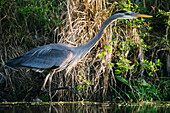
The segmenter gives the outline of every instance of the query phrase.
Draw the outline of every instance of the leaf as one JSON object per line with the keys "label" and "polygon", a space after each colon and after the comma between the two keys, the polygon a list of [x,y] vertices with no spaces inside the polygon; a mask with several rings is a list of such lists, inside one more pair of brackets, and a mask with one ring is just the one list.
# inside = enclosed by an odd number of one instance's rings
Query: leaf
{"label": "leaf", "polygon": [[134,70],[135,65],[134,63],[131,67],[130,65],[130,69],[133,70]]}
{"label": "leaf", "polygon": [[125,101],[125,100],[117,90],[111,86],[111,87],[119,96],[121,98]]}
{"label": "leaf", "polygon": [[142,86],[150,87],[150,83],[149,85],[145,80],[146,79],[143,79]]}
{"label": "leaf", "polygon": [[113,67],[114,65],[114,63],[110,63],[110,66]]}
{"label": "leaf", "polygon": [[112,51],[112,46],[106,46],[103,48],[107,48],[108,52],[111,53]]}
{"label": "leaf", "polygon": [[101,53],[104,55],[106,55],[108,53],[105,51]]}
{"label": "leaf", "polygon": [[122,71],[121,71],[117,69],[115,70],[115,74],[121,74]]}
{"label": "leaf", "polygon": [[120,76],[115,76],[119,81],[129,86],[130,88],[130,85],[127,80]]}
{"label": "leaf", "polygon": [[99,53],[97,56],[100,58],[104,57],[103,56],[103,54]]}
{"label": "leaf", "polygon": [[149,76],[153,76],[152,72],[149,72]]}
{"label": "leaf", "polygon": [[105,61],[106,60],[102,59],[102,63],[105,63]]}

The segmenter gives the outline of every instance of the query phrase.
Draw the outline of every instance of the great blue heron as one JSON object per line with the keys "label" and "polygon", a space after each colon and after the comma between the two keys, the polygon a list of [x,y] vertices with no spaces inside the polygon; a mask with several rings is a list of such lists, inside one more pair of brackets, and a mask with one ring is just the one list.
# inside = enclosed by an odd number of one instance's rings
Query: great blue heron
{"label": "great blue heron", "polygon": [[50,71],[48,75],[46,77],[44,81],[44,83],[41,89],[45,89],[45,86],[48,79],[49,79],[49,95],[51,95],[51,84],[52,78],[55,72],[58,72],[64,69],[68,68],[70,69],[71,68],[92,49],[98,41],[101,38],[104,31],[110,23],[118,19],[130,19],[140,17],[144,17],[148,18],[153,17],[149,15],[139,14],[124,10],[119,10],[112,15],[102,24],[100,29],[96,36],[91,40],[85,44],[81,46],[77,47],[75,47],[65,44],[52,44],[41,46],[25,53],[25,54],[19,57],[10,60],[5,64],[9,67],[24,67]]}

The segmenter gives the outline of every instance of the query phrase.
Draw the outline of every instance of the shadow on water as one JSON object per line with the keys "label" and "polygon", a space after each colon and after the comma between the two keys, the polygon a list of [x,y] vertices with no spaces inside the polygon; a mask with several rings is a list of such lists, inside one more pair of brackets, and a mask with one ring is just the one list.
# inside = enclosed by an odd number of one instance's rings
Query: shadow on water
{"label": "shadow on water", "polygon": [[106,113],[111,113],[118,112],[122,113],[123,112],[130,113],[134,112],[147,113],[153,112],[154,113],[170,113],[170,102],[143,102],[139,103],[123,104],[117,103],[113,104],[107,103],[86,102],[54,102],[52,103],[0,103],[0,113],[78,113],[101,113],[99,112]]}

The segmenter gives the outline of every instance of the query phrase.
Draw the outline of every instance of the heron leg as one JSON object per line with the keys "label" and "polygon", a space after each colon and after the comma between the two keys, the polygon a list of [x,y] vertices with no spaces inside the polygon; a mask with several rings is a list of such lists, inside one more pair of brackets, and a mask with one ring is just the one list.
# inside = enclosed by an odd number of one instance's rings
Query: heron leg
{"label": "heron leg", "polygon": [[49,80],[49,94],[50,100],[52,103],[51,91],[51,86],[52,78],[55,72],[54,70],[51,75],[50,73]]}
{"label": "heron leg", "polygon": [[49,73],[48,74],[45,79],[42,87],[41,90],[45,90],[45,86],[48,79],[51,74],[51,72]]}
{"label": "heron leg", "polygon": [[58,88],[54,88],[50,90],[56,90],[67,89],[71,91],[71,92],[75,94],[76,97],[78,95],[82,100],[83,102],[84,100],[85,99],[81,96],[80,95],[74,88],[70,87],[56,87]]}

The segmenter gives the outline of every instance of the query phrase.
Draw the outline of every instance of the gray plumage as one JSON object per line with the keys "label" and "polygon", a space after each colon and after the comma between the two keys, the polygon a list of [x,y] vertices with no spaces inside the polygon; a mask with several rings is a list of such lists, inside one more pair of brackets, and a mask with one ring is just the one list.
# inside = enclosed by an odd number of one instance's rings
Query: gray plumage
{"label": "gray plumage", "polygon": [[[6,63],[7,66],[14,67],[22,67],[42,69],[50,69],[54,68],[63,69],[68,66],[71,61],[67,61],[68,57],[72,54],[75,54],[73,50],[74,50],[75,47],[67,46],[69,45],[57,44],[51,44],[47,45],[41,46],[25,53],[24,55],[10,60]],[[68,62],[65,62],[66,61]]]}

